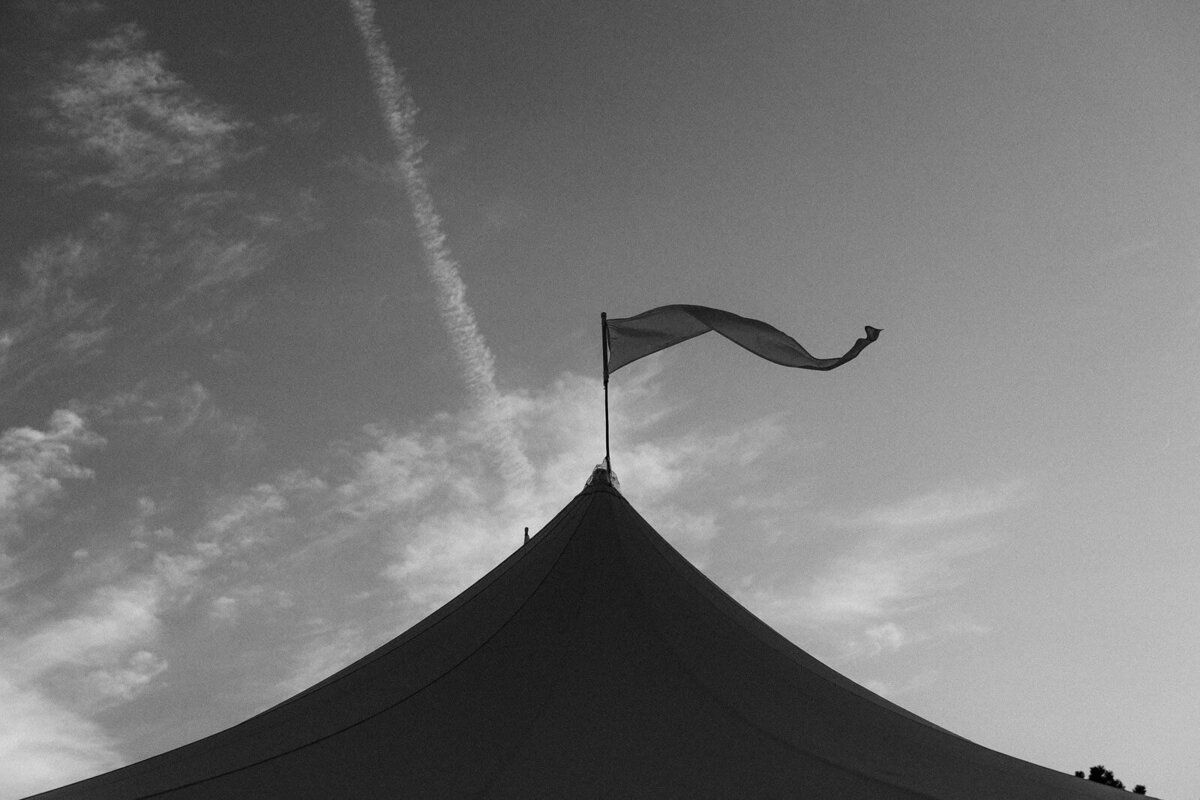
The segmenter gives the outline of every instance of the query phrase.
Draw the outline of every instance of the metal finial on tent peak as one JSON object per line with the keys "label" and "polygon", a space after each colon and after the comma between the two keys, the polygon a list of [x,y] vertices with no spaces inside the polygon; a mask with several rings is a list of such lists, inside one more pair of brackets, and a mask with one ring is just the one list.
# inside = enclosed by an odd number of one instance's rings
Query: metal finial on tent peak
{"label": "metal finial on tent peak", "polygon": [[591,475],[585,484],[585,488],[596,484],[603,485],[607,485],[619,491],[620,487],[620,483],[615,473],[610,469],[607,457],[595,466]]}

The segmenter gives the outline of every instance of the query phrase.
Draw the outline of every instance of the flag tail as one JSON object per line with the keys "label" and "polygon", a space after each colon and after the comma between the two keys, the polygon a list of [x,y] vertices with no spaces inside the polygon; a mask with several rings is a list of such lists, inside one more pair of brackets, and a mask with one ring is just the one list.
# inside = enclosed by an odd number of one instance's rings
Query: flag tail
{"label": "flag tail", "polygon": [[881,329],[865,326],[866,335],[860,339],[842,356],[830,358],[816,358],[791,337],[767,323],[739,316],[723,310],[693,305],[667,305],[627,318],[605,319],[605,382],[612,372],[641,358],[709,331],[714,331],[762,358],[784,366],[813,370],[828,371],[847,363],[878,338]]}

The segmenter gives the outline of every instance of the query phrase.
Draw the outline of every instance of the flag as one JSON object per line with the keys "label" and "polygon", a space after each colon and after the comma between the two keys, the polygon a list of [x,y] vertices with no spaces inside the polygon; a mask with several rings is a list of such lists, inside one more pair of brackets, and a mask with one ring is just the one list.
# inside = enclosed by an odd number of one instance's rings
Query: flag
{"label": "flag", "polygon": [[627,318],[608,319],[605,327],[606,351],[605,377],[633,361],[712,330],[718,333],[760,357],[784,366],[824,371],[836,368],[855,358],[866,346],[877,339],[880,329],[866,326],[866,336],[859,339],[843,356],[832,358],[816,358],[791,337],[768,324],[714,308],[692,305],[667,305]]}

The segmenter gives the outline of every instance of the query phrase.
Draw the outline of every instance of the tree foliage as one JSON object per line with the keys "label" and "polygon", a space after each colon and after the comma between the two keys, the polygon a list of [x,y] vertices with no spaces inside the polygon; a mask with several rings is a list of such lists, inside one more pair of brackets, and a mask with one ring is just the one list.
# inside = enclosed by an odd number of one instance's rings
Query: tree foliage
{"label": "tree foliage", "polygon": [[[1123,790],[1125,787],[1123,782],[1115,777],[1112,771],[1107,769],[1102,765],[1096,765],[1091,767],[1086,777],[1087,780]],[[1133,794],[1145,795],[1147,790],[1144,785],[1138,784],[1133,789]],[[1074,773],[1077,778],[1085,778],[1083,771],[1079,770]]]}

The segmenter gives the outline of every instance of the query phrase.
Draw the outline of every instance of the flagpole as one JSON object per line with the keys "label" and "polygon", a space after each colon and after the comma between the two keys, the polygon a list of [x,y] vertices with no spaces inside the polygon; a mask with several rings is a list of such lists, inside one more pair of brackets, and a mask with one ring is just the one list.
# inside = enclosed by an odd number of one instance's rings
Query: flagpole
{"label": "flagpole", "polygon": [[608,391],[609,375],[609,349],[608,330],[606,312],[601,312],[602,334],[603,368],[604,403],[605,423],[605,463],[610,476],[612,471],[610,448],[609,417],[609,395]]}

